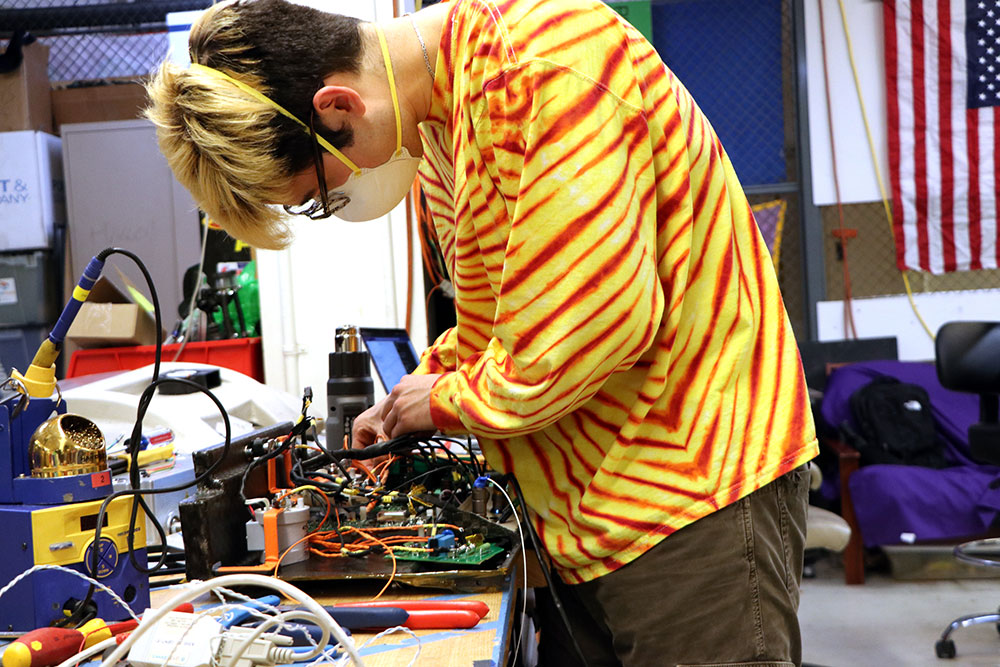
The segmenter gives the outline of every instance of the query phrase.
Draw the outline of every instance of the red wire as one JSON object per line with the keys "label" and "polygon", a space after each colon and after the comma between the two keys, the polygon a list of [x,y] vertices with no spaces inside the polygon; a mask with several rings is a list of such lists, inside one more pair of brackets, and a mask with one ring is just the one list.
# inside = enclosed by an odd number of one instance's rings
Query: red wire
{"label": "red wire", "polygon": [[829,83],[823,7],[823,0],[816,0],[818,5],[826,104],[836,202],[838,214],[838,222],[840,234],[839,238],[842,254],[842,265],[844,288],[844,314],[845,332],[850,331],[850,337],[856,339],[857,333],[853,316],[852,301],[852,291],[848,261],[847,244],[848,240],[845,232],[844,217],[839,184],[834,136],[833,118],[830,97],[830,87]]}

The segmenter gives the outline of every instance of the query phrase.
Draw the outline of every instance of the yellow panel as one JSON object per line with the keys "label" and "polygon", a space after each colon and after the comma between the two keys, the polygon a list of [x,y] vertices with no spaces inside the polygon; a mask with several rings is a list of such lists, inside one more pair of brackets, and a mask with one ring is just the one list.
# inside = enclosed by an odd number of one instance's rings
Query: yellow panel
{"label": "yellow panel", "polygon": [[[103,499],[88,502],[63,505],[32,511],[31,521],[35,564],[65,565],[81,562],[89,544],[93,541],[98,513]],[[107,525],[102,528],[100,537],[112,539],[121,553],[128,550],[128,527],[133,500],[130,496],[116,499],[109,504],[106,514]],[[134,544],[136,549],[145,548],[145,515],[140,507],[136,520]]]}

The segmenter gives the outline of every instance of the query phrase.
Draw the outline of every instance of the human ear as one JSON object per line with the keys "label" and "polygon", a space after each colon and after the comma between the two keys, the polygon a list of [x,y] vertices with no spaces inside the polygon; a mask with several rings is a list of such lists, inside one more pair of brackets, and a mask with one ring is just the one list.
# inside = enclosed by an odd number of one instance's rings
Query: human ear
{"label": "human ear", "polygon": [[359,93],[351,87],[328,85],[322,87],[313,96],[313,106],[318,116],[324,116],[344,114],[349,115],[363,115],[365,111],[365,104]]}

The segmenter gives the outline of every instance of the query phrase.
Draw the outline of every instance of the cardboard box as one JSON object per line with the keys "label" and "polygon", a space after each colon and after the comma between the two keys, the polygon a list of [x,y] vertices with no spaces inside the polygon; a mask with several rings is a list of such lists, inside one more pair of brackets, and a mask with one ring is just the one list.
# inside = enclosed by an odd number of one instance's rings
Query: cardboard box
{"label": "cardboard box", "polygon": [[29,130],[52,133],[52,116],[50,83],[48,77],[48,66],[49,46],[35,42],[23,48],[23,59],[19,68],[11,72],[0,74],[0,132]]}
{"label": "cardboard box", "polygon": [[141,83],[133,81],[112,84],[52,90],[52,112],[57,130],[66,124],[136,119],[141,117],[141,112],[149,104],[145,88]]}
{"label": "cardboard box", "polygon": [[66,213],[61,141],[58,137],[39,131],[0,132],[0,251],[12,251],[47,248],[52,246],[54,225],[65,225]]}
{"label": "cardboard box", "polygon": [[82,305],[67,334],[67,338],[82,348],[129,345],[151,345],[156,343],[156,331],[154,318],[139,306],[131,301],[108,280],[102,277],[97,281],[86,302]]}

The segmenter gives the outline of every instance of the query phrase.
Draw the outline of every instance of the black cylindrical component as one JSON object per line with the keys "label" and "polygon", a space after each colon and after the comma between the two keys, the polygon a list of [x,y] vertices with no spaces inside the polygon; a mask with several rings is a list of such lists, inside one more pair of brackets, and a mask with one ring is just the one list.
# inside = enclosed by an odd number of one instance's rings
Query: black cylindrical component
{"label": "black cylindrical component", "polygon": [[479,486],[474,486],[471,495],[471,510],[473,513],[483,517],[487,516],[487,504],[490,494],[489,489]]}
{"label": "black cylindrical component", "polygon": [[370,370],[370,357],[368,352],[361,349],[361,341],[357,327],[338,327],[336,334],[335,351],[329,354],[329,377],[327,385],[327,395],[328,415],[326,423],[326,439],[328,452],[342,449],[345,436],[349,438],[354,419],[374,404],[374,385]]}
{"label": "black cylindrical component", "polygon": [[329,354],[329,375],[331,379],[336,378],[344,379],[351,378],[367,378],[368,384],[372,383],[370,372],[370,356],[366,350],[352,352],[334,352]]}

